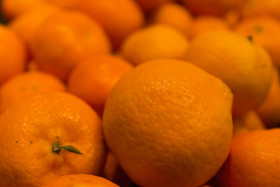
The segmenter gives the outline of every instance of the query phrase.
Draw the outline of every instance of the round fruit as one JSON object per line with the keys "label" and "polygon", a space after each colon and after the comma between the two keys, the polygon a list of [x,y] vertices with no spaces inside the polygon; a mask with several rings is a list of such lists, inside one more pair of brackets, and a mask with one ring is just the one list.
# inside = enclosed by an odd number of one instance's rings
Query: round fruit
{"label": "round fruit", "polygon": [[256,109],[264,101],[268,94],[273,78],[273,66],[269,55],[264,49],[249,38],[244,37],[229,31],[213,31],[204,33],[195,38],[190,44],[186,59],[190,62],[219,78],[229,86],[234,96],[233,109],[233,115],[238,116],[243,115],[252,110]]}
{"label": "round fruit", "polygon": [[158,25],[156,24],[143,29],[140,29],[127,37],[122,46],[120,52],[121,56],[135,65],[138,65],[146,61],[150,60],[154,60],[162,58],[184,59],[189,45],[187,38],[181,32],[170,26],[160,24]]}
{"label": "round fruit", "polygon": [[229,89],[222,81],[191,64],[184,61],[165,59],[167,60],[160,60],[150,61],[140,65],[123,76],[117,83],[113,89],[106,103],[103,118],[103,127],[106,142],[113,154],[132,181],[141,186],[149,187],[192,186],[197,186],[203,184],[213,177],[227,157],[230,146],[232,135],[232,117],[231,113],[232,99],[232,95]]}
{"label": "round fruit", "polygon": [[95,21],[81,12],[75,11],[59,11],[47,18],[38,29],[33,39],[31,49],[36,63],[38,63],[39,68],[43,70],[51,73],[57,76],[63,80],[67,80],[68,77],[73,68],[81,61],[95,54],[106,54],[110,53],[110,45],[108,37],[105,34],[101,26]]}
{"label": "round fruit", "polygon": [[220,182],[222,186],[239,187],[246,187],[250,186],[259,187],[267,186],[272,187],[280,187],[280,170],[279,166],[280,160],[280,129],[274,129],[272,130],[262,130],[245,133],[238,135],[233,138],[231,149],[229,156],[225,164],[219,173]]}
{"label": "round fruit", "polygon": [[98,176],[83,174],[74,174],[70,175],[66,175],[58,178],[53,181],[47,185],[42,186],[44,187],[86,187],[119,187],[119,186],[111,182],[110,181]]}
{"label": "round fruit", "polygon": [[10,78],[15,75],[24,71],[24,67],[26,62],[26,51],[23,43],[11,30],[6,27],[2,25],[0,25],[0,75],[0,85],[2,84]]}
{"label": "round fruit", "polygon": [[8,186],[12,187],[27,186],[33,187],[47,184],[59,176],[76,173],[97,174],[101,171],[104,163],[106,154],[101,127],[101,121],[95,112],[84,102],[75,96],[62,92],[47,93],[33,95],[19,100],[0,115],[0,145],[1,149],[0,160],[0,186]]}

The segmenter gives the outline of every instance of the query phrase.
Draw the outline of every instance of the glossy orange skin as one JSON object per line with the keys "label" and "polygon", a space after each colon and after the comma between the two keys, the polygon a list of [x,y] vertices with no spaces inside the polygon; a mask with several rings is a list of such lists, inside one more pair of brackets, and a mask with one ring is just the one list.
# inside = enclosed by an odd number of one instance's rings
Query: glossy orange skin
{"label": "glossy orange skin", "polygon": [[189,37],[189,33],[191,28],[193,19],[191,14],[190,13],[184,6],[174,3],[170,2],[171,3],[166,3],[158,7],[153,13],[151,20],[151,24],[165,24],[177,29],[178,30],[182,32],[187,37]]}
{"label": "glossy orange skin", "polygon": [[[20,100],[6,110],[0,117],[0,144],[1,148],[0,163],[0,186],[8,186],[15,187],[22,186],[35,187],[47,184],[56,178],[63,175],[79,173],[98,175],[104,164],[106,152],[101,127],[101,120],[93,110],[84,102],[78,98],[70,94],[63,92],[53,92],[51,93],[37,94]],[[71,145],[80,151],[83,155],[73,153],[63,150],[58,154],[52,151],[52,145],[59,141],[62,146]]]}
{"label": "glossy orange skin", "polygon": [[184,61],[168,59],[158,59],[160,60],[149,61],[138,66],[123,76],[117,83],[110,94],[105,106],[103,117],[103,129],[106,141],[108,146],[126,173],[132,181],[141,186],[151,187],[190,186],[197,186],[203,184],[213,177],[226,158],[229,150],[232,136],[232,118],[231,113],[232,99],[232,95],[229,89],[222,81],[191,64]]}
{"label": "glossy orange skin", "polygon": [[24,71],[27,56],[25,47],[22,41],[17,37],[15,33],[10,30],[10,29],[3,25],[0,25],[0,78],[0,85],[1,85],[10,78],[15,75]]}
{"label": "glossy orange skin", "polygon": [[145,23],[144,16],[140,8],[134,0],[101,0],[80,0],[79,4],[78,9],[88,14],[92,18],[101,24],[105,30],[111,40],[113,48],[117,51],[121,45],[123,41],[128,35],[142,27]]}
{"label": "glossy orange skin", "polygon": [[171,26],[166,25],[162,24],[154,24],[139,30],[133,33],[126,38],[120,50],[120,56],[129,61],[134,65],[138,65],[147,61],[166,58],[171,59],[177,59],[181,60],[185,59],[185,56],[189,46],[189,42],[186,36],[182,33],[176,29]]}
{"label": "glossy orange skin", "polygon": [[47,18],[37,31],[32,42],[32,54],[38,64],[38,67],[43,70],[52,73],[63,80],[67,80],[68,77],[73,68],[81,61],[93,55],[100,54],[107,54],[111,52],[111,46],[109,40],[102,27],[96,22],[83,13],[76,11],[68,11],[60,11]]}
{"label": "glossy orange skin", "polygon": [[265,100],[257,110],[258,115],[260,116],[264,123],[267,128],[272,128],[277,126],[280,122],[280,88],[279,75],[278,70],[275,69],[274,71],[274,75],[272,85],[271,85],[269,93],[266,99]]}
{"label": "glossy orange skin", "polygon": [[277,187],[280,185],[280,170],[279,166],[280,156],[280,143],[279,145],[280,129],[276,129],[266,130],[259,130],[241,134],[234,137],[232,143],[231,150],[229,156],[222,169],[219,173],[219,179],[222,186],[239,187],[245,187],[249,186],[260,187],[264,186]]}
{"label": "glossy orange skin", "polygon": [[198,16],[194,19],[190,28],[189,35],[190,39],[192,39],[201,34],[205,32],[211,31],[224,30],[230,30],[230,26],[229,25],[225,20],[220,17],[216,16],[210,16],[204,15],[206,16]]}
{"label": "glossy orange skin", "polygon": [[58,79],[54,76],[53,75],[38,71],[34,71],[30,72],[26,72],[16,75],[4,83],[0,88],[0,113],[1,113],[12,104],[22,97],[30,95],[35,94],[54,91],[66,91],[66,86]]}
{"label": "glossy orange skin", "polygon": [[119,187],[119,186],[105,179],[98,176],[82,174],[74,174],[72,175],[68,175],[60,177],[51,182],[50,184],[42,186],[43,187],[82,187],[80,186],[87,187]]}
{"label": "glossy orange skin", "polygon": [[258,44],[263,46],[266,49],[270,56],[272,60],[274,65],[280,70],[280,55],[279,51],[280,45],[280,34],[279,36],[280,29],[280,25],[279,20],[273,17],[251,17],[253,18],[249,18],[245,19],[238,24],[236,26],[235,31],[239,34],[243,35],[244,36],[252,36],[254,42]]}
{"label": "glossy orange skin", "polygon": [[186,55],[186,59],[190,62],[194,64],[224,81],[230,88],[234,95],[233,110],[233,116],[240,116],[245,114],[250,111],[255,109],[260,106],[267,96],[273,79],[273,65],[269,55],[264,48],[247,38],[239,35],[231,31],[223,30],[211,31],[202,34],[192,40]]}
{"label": "glossy orange skin", "polygon": [[105,103],[112,89],[116,83],[122,76],[133,68],[133,67],[130,63],[126,61],[121,58],[111,55],[105,55],[101,56],[97,56],[87,59],[74,68],[68,80],[68,91],[73,94],[81,98],[89,104],[96,112],[102,116],[103,111]]}
{"label": "glossy orange skin", "polygon": [[27,12],[30,10],[35,9],[43,5],[43,7],[46,3],[46,0],[2,0],[1,3],[1,7],[5,18],[11,20],[26,12]]}
{"label": "glossy orange skin", "polygon": [[44,21],[49,16],[59,10],[60,9],[56,6],[50,5],[46,4],[48,5],[41,6],[35,9],[30,10],[23,13],[18,16],[14,19],[8,24],[9,28],[15,32],[24,42],[26,45],[28,49],[29,54],[31,57],[30,50],[31,44],[36,32],[40,26]]}

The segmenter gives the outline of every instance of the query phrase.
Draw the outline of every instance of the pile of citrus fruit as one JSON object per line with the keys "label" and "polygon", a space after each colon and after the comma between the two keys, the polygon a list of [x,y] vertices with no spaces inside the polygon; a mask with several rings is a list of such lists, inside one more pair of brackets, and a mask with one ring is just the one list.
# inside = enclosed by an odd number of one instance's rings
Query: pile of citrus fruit
{"label": "pile of citrus fruit", "polygon": [[0,27],[0,187],[175,187],[280,187],[280,84],[279,80],[280,64],[280,0],[1,0],[2,23]]}

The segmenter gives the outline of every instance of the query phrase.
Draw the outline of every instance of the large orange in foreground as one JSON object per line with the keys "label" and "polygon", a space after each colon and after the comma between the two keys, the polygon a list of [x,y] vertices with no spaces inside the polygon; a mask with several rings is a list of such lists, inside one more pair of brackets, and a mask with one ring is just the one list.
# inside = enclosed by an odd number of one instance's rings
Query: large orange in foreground
{"label": "large orange in foreground", "polygon": [[47,184],[59,176],[76,173],[94,174],[98,174],[102,168],[105,158],[105,146],[104,146],[100,120],[96,113],[84,102],[75,96],[61,92],[54,92],[30,96],[18,101],[4,112],[0,118],[0,145],[1,149],[0,160],[0,186],[18,187],[20,186],[33,187]]}
{"label": "large orange in foreground", "polygon": [[196,186],[203,184],[212,178],[225,160],[229,151],[232,135],[232,120],[231,115],[232,95],[229,89],[222,81],[191,64],[184,61],[165,59],[167,60],[160,60],[150,61],[138,66],[123,76],[114,87],[106,103],[103,118],[103,124],[106,142],[112,152],[120,163],[124,170],[132,180],[139,185],[147,187]]}

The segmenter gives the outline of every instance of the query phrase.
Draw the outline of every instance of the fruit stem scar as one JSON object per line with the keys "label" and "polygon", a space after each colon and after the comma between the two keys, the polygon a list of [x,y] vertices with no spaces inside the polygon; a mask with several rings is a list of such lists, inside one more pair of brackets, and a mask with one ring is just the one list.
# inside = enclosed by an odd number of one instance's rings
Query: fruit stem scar
{"label": "fruit stem scar", "polygon": [[69,145],[63,146],[61,146],[59,141],[57,142],[52,144],[52,152],[57,153],[55,154],[59,154],[61,151],[62,150],[63,150],[77,154],[79,154],[83,155],[83,153],[82,153],[77,149],[74,147]]}
{"label": "fruit stem scar", "polygon": [[250,42],[253,43],[253,35],[252,37],[251,35],[247,37]]}

